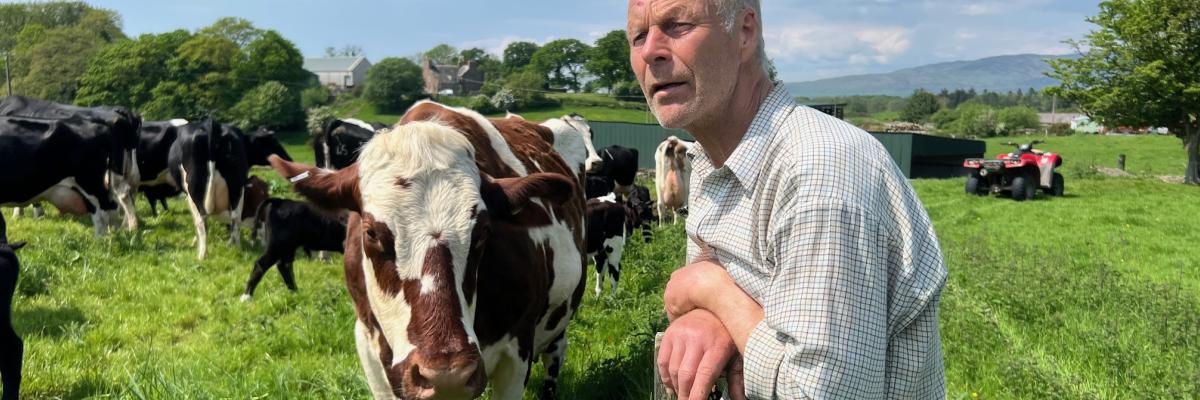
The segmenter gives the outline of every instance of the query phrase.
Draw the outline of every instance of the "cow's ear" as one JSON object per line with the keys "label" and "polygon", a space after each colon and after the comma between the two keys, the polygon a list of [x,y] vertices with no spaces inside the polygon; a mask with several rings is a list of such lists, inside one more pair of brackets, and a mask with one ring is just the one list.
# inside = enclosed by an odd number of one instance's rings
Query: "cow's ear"
{"label": "cow's ear", "polygon": [[285,160],[277,155],[272,154],[268,158],[269,163],[278,174],[291,182],[295,191],[302,195],[314,204],[320,207],[334,210],[343,209],[361,212],[361,197],[359,188],[358,169],[357,163],[337,171],[332,171],[292,162]]}
{"label": "cow's ear", "polygon": [[28,243],[24,241],[20,241],[18,242],[10,243],[8,244],[11,249],[15,252],[23,247]]}
{"label": "cow's ear", "polygon": [[494,215],[504,216],[517,214],[529,203],[532,198],[540,198],[556,204],[564,203],[574,195],[574,181],[565,175],[554,173],[536,173],[523,177],[493,179],[483,174],[481,186],[481,195],[489,210]]}

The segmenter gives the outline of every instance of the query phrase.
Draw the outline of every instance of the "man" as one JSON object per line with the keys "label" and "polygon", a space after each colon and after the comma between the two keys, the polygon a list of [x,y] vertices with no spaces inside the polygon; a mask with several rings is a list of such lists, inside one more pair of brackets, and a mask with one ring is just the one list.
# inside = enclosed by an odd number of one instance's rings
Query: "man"
{"label": "man", "polygon": [[631,64],[653,112],[663,126],[688,130],[700,145],[689,153],[694,162],[687,222],[689,264],[672,274],[663,298],[670,321],[656,362],[665,385],[683,399],[702,399],[721,371],[727,371],[733,397],[837,399],[944,398],[944,380],[937,310],[947,273],[932,225],[913,190],[881,145],[864,131],[807,107],[797,106],[785,88],[767,78],[759,0],[629,0],[627,33],[631,46]]}

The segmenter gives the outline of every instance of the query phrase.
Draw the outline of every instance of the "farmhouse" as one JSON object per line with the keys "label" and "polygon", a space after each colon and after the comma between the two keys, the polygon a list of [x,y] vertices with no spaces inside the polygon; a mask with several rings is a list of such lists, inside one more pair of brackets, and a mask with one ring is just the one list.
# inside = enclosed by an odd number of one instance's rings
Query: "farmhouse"
{"label": "farmhouse", "polygon": [[321,84],[335,91],[343,91],[351,89],[365,81],[367,73],[372,65],[364,56],[352,57],[308,58],[304,60],[303,68],[317,76]]}
{"label": "farmhouse", "polygon": [[480,93],[484,80],[484,74],[475,61],[460,65],[446,64],[435,64],[432,60],[424,59],[422,65],[423,75],[425,83],[425,92],[434,95],[472,95]]}

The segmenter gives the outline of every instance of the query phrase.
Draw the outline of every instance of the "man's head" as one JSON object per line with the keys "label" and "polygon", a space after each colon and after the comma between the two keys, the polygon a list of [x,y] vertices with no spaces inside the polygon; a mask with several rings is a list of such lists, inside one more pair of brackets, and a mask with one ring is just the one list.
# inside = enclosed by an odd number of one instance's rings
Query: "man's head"
{"label": "man's head", "polygon": [[683,128],[721,117],[721,111],[737,100],[733,92],[739,84],[746,85],[766,76],[766,60],[763,43],[759,0],[629,0],[627,34],[631,48],[631,64],[649,104],[661,124],[666,127]]}

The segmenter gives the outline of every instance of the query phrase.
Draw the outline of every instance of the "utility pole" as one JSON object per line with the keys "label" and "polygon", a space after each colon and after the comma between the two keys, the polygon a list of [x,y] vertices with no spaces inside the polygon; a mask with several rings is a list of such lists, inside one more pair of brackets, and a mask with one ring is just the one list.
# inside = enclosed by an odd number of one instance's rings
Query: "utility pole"
{"label": "utility pole", "polygon": [[1051,114],[1052,114],[1050,127],[1048,127],[1043,137],[1048,137],[1048,129],[1058,122],[1057,119],[1056,109],[1057,101],[1057,96],[1055,93],[1052,97],[1052,109]]}
{"label": "utility pole", "polygon": [[5,58],[5,73],[7,88],[7,95],[12,96],[11,78],[10,67],[10,52],[6,51],[4,54]]}

